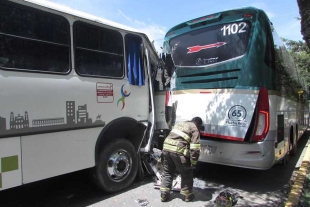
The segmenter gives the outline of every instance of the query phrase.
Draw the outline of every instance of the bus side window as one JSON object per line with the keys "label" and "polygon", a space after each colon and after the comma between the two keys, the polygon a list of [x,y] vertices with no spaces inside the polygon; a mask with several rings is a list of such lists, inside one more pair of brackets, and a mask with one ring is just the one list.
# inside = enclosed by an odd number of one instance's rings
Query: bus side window
{"label": "bus side window", "polygon": [[274,47],[273,38],[270,30],[271,30],[269,26],[266,31],[267,31],[266,40],[265,56],[265,60],[266,66],[267,64],[270,68],[275,69],[275,64]]}
{"label": "bus side window", "polygon": [[[132,34],[126,34],[125,38],[126,54],[127,74],[128,80],[130,84],[140,86],[145,84],[145,77],[144,68],[148,69],[146,65],[145,68],[143,64],[143,59],[147,60],[143,56],[143,49],[141,45],[142,43],[142,39],[140,36]],[[151,76],[153,74],[147,74]]]}
{"label": "bus side window", "polygon": [[103,77],[122,78],[124,75],[123,36],[117,31],[112,30],[103,28],[82,22],[78,22],[80,21],[74,23],[73,27],[74,31],[74,38],[75,60],[75,69],[78,74],[82,76],[96,76]]}
{"label": "bus side window", "polygon": [[67,19],[59,15],[41,11],[30,7],[20,5],[10,2],[1,2],[0,13],[0,66],[2,69],[15,70],[56,73],[68,73],[70,70],[70,27]]}

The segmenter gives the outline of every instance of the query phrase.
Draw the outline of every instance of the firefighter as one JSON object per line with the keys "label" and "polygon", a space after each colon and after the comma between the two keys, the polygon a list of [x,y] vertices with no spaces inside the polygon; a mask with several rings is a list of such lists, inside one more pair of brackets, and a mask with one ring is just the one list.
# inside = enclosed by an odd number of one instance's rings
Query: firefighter
{"label": "firefighter", "polygon": [[172,185],[174,175],[176,171],[181,175],[181,189],[180,193],[183,201],[188,202],[192,201],[195,197],[193,193],[193,170],[197,163],[200,153],[200,134],[199,129],[202,124],[202,119],[199,117],[195,117],[190,121],[180,122],[174,126],[170,133],[166,138],[164,142],[162,154],[163,162],[163,167],[162,180],[160,188],[161,196],[161,201],[165,202],[169,201],[170,197],[170,192]]}

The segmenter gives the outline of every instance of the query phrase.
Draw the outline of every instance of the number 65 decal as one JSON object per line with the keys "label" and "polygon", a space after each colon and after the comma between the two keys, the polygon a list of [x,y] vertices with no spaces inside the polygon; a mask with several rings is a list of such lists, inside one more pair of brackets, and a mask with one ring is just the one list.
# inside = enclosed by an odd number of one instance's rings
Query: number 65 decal
{"label": "number 65 decal", "polygon": [[228,113],[228,116],[230,120],[232,120],[241,121],[245,119],[247,114],[246,110],[243,106],[239,105],[236,105],[231,108],[230,109]]}

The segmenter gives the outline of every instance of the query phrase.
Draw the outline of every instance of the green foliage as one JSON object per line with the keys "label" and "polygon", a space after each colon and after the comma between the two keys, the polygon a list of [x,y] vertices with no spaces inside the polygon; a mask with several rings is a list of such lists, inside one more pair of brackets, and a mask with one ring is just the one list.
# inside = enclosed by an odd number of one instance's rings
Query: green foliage
{"label": "green foliage", "polygon": [[300,199],[299,206],[300,207],[309,207],[310,205],[310,176],[309,171],[310,173],[310,167],[308,167],[308,169],[304,184],[303,192]]}
{"label": "green foliage", "polygon": [[296,41],[284,39],[282,39],[291,55],[292,56],[297,67],[298,72],[300,75],[305,81],[309,89],[310,87],[310,50],[307,45],[304,41]]}
{"label": "green foliage", "polygon": [[300,17],[301,23],[301,33],[303,36],[303,38],[310,49],[310,46],[310,10],[310,1],[308,0],[297,0],[298,5],[299,7],[299,11],[301,18]]}

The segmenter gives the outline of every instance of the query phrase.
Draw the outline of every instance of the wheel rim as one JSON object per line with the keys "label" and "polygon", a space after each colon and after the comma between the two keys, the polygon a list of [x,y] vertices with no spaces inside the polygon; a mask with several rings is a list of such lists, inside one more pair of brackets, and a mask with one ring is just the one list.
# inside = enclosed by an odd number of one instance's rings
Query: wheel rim
{"label": "wheel rim", "polygon": [[123,150],[116,150],[109,158],[107,168],[108,175],[112,181],[113,180],[119,182],[125,179],[129,174],[131,170],[131,158],[128,152]]}

